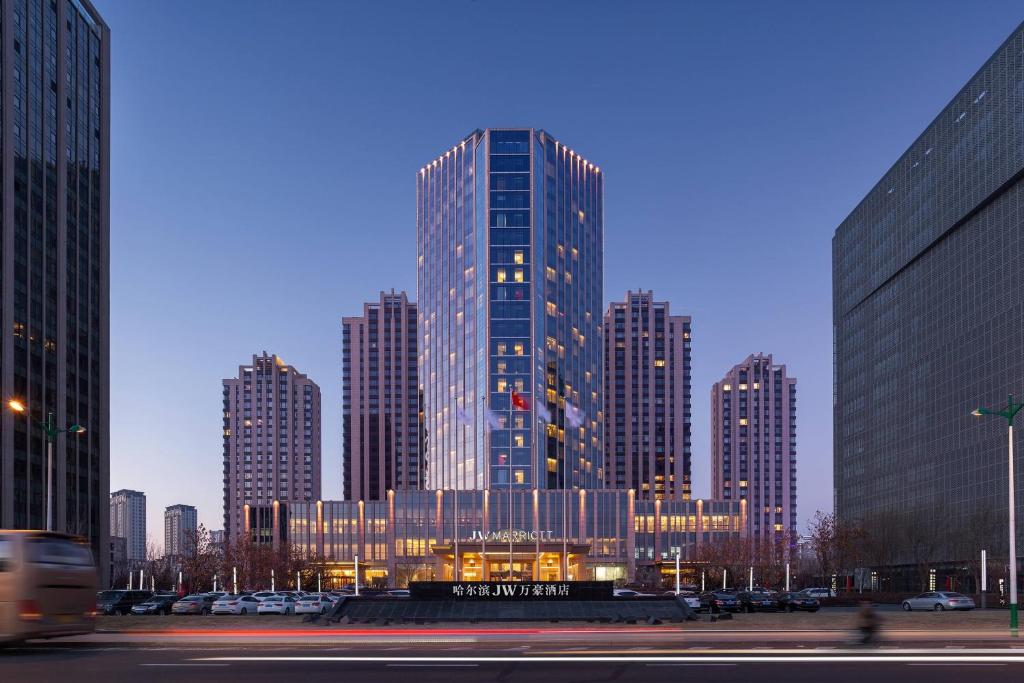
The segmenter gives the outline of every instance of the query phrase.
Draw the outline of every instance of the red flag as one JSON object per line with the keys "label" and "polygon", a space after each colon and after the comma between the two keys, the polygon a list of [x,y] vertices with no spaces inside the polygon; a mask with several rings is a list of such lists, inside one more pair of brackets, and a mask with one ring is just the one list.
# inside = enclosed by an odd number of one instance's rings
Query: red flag
{"label": "red flag", "polygon": [[522,410],[529,410],[530,408],[529,402],[522,396],[514,391],[512,391],[511,399],[513,407]]}

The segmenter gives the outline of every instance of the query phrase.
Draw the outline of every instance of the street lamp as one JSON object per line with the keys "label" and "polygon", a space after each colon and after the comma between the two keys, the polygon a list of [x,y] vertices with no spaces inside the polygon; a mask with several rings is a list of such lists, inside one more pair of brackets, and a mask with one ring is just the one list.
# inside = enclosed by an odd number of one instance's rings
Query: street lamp
{"label": "street lamp", "polygon": [[971,412],[975,416],[995,415],[1005,418],[1008,424],[1008,480],[1009,538],[1010,626],[1012,634],[1016,637],[1018,628],[1017,584],[1016,549],[1014,469],[1013,440],[1013,420],[1017,413],[1024,407],[1024,403],[1015,403],[1012,393],[1008,398],[1008,403],[1006,409],[1001,411],[980,407]]}
{"label": "street lamp", "polygon": [[[54,442],[59,434],[64,433],[79,435],[86,432],[86,428],[78,424],[73,424],[66,428],[58,428],[54,423],[54,416],[52,412],[48,412],[46,421],[35,421],[36,425],[42,429],[46,437],[47,444],[46,523],[46,531],[53,531],[53,495],[52,491],[53,457]],[[16,399],[10,399],[7,404],[9,409],[18,414],[27,414],[27,409],[24,403]]]}

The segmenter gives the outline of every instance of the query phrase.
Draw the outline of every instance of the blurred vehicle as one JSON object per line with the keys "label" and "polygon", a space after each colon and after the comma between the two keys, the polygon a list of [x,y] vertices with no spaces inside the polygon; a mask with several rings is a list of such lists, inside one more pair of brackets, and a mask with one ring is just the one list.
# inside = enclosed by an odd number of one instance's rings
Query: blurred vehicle
{"label": "blurred vehicle", "polygon": [[940,611],[949,610],[970,610],[976,607],[972,598],[955,592],[937,591],[923,593],[915,597],[904,600],[902,606],[905,611],[911,611],[915,609]]}
{"label": "blurred vehicle", "polygon": [[619,588],[615,588],[613,591],[613,596],[617,598],[626,598],[649,597],[653,597],[653,594],[639,592],[631,589]]}
{"label": "blurred vehicle", "polygon": [[277,595],[285,596],[289,596],[296,600],[303,596],[307,594],[303,591],[287,590],[281,590],[276,592]]}
{"label": "blurred vehicle", "polygon": [[143,602],[135,605],[131,609],[131,613],[136,615],[163,614],[167,615],[171,614],[171,609],[174,603],[180,598],[175,594],[155,594]]}
{"label": "blurred vehicle", "polygon": [[295,614],[326,614],[332,607],[334,603],[334,599],[328,594],[313,594],[299,597],[295,603]]}
{"label": "blurred vehicle", "polygon": [[758,611],[777,611],[779,607],[777,593],[770,591],[745,591],[737,594],[736,597],[739,602],[741,610],[750,613]]}
{"label": "blurred vehicle", "polygon": [[151,599],[153,595],[152,591],[134,590],[107,590],[97,593],[96,600],[96,610],[99,614],[108,615],[113,615],[117,614],[124,615],[131,613],[134,606],[146,602]]}
{"label": "blurred vehicle", "polygon": [[[684,600],[693,610],[700,610],[700,599],[697,593],[691,590],[680,590],[678,596]],[[676,593],[674,590],[664,591],[663,595],[675,597]]]}
{"label": "blurred vehicle", "polygon": [[272,597],[277,595],[277,593],[272,591],[261,591],[259,592],[252,593],[252,597],[256,598],[257,600],[261,601],[267,598]]}
{"label": "blurred vehicle", "polygon": [[0,530],[0,642],[14,642],[29,638],[92,633],[95,629],[96,569],[90,549],[77,537],[53,532]]}
{"label": "blurred vehicle", "polygon": [[265,599],[260,602],[257,607],[257,612],[259,615],[270,614],[280,614],[287,615],[295,613],[295,600],[289,595],[277,595]]}
{"label": "blurred vehicle", "polygon": [[740,612],[741,606],[736,594],[728,591],[712,591],[704,593],[700,596],[700,608],[705,609],[712,613],[727,612]]}
{"label": "blurred vehicle", "polygon": [[386,592],[386,596],[394,598],[407,598],[411,596],[410,590],[406,589],[391,589]]}
{"label": "blurred vehicle", "polygon": [[214,601],[211,607],[211,613],[215,615],[239,615],[256,614],[260,600],[251,595],[225,595]]}
{"label": "blurred vehicle", "polygon": [[816,598],[804,594],[799,592],[784,592],[779,595],[778,600],[779,609],[787,612],[804,611],[815,612],[820,609],[820,601]]}
{"label": "blurred vehicle", "polygon": [[828,588],[818,587],[813,587],[804,589],[798,592],[809,597],[821,599],[822,598],[832,598],[836,597],[836,592]]}
{"label": "blurred vehicle", "polygon": [[226,596],[230,595],[229,593],[222,591],[210,591],[202,594],[206,595],[213,596],[215,600],[219,599]]}
{"label": "blurred vehicle", "polygon": [[186,615],[193,614],[206,615],[210,613],[213,604],[215,600],[214,596],[203,594],[193,594],[180,599],[172,605],[172,614],[179,615]]}

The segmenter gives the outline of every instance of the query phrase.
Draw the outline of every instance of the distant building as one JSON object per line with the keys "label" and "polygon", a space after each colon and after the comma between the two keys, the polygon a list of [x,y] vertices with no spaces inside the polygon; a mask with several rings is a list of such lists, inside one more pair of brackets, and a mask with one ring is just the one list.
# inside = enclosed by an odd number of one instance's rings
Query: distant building
{"label": "distant building", "polygon": [[378,301],[364,304],[362,316],[343,318],[343,471],[344,497],[348,500],[385,500],[387,490],[420,489],[424,484],[423,442],[419,426],[419,397],[417,363],[417,304],[409,302],[405,291],[397,294],[393,290],[389,293],[381,292]]}
{"label": "distant building", "polygon": [[299,501],[312,502],[321,496],[321,397],[318,385],[277,356],[265,353],[253,356],[251,365],[240,366],[237,378],[223,379],[224,529],[227,542],[233,542],[247,534],[257,543],[269,542],[274,518],[286,519],[288,503]]}
{"label": "distant building", "polygon": [[210,530],[209,533],[209,541],[211,545],[223,546],[225,538],[225,532],[222,530]]}
{"label": "distant building", "polygon": [[[109,546],[109,515],[102,505],[109,491],[109,421],[110,142],[110,30],[89,0],[23,0],[0,3],[0,23],[3,27],[3,57],[0,70],[4,101],[0,135],[2,190],[0,309],[0,397],[19,400],[27,409],[20,415],[5,408],[0,413],[0,529],[46,529],[47,440],[35,422],[44,421],[51,410],[57,426],[85,425],[85,434],[59,434],[53,447],[53,530],[86,537],[96,558],[106,557]],[[101,585],[106,585],[106,564],[101,562]]]}
{"label": "distant building", "polygon": [[168,557],[179,557],[194,552],[195,535],[197,528],[197,510],[193,506],[178,504],[166,508],[164,516],[164,554]]}
{"label": "distant building", "polygon": [[125,489],[110,493],[109,522],[112,537],[121,537],[126,539],[126,560],[131,561],[140,561],[146,559],[146,543],[147,539],[146,524],[146,497],[143,492]]}
{"label": "distant building", "polygon": [[612,302],[604,316],[604,346],[605,488],[634,489],[640,498],[689,500],[691,493],[691,317],[670,315],[669,302],[656,302],[651,292],[627,292],[624,302]]}
{"label": "distant building", "polygon": [[712,475],[713,497],[718,500],[747,501],[747,519],[753,538],[765,538],[785,532],[795,534],[797,525],[796,379],[787,375],[785,365],[775,365],[771,355],[754,354],[727,372],[724,378],[712,386]]}

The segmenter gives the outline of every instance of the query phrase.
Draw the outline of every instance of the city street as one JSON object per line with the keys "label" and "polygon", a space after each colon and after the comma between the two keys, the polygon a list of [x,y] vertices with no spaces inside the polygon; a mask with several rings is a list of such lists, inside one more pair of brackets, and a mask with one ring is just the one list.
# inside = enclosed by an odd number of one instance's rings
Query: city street
{"label": "city street", "polygon": [[1018,680],[1024,671],[1024,644],[993,635],[999,644],[943,640],[909,645],[890,640],[876,648],[853,647],[840,641],[833,645],[818,645],[821,634],[793,632],[731,632],[703,633],[696,639],[678,629],[618,629],[601,633],[585,628],[549,630],[512,629],[504,634],[494,629],[433,629],[402,632],[382,629],[374,633],[351,635],[330,634],[313,640],[304,632],[215,636],[174,633],[118,636],[106,635],[28,644],[1,652],[0,663],[5,681],[127,680],[314,680],[397,681],[414,671],[419,682],[450,681],[455,671],[462,681],[534,681],[538,680],[583,681],[668,681],[696,675],[703,681],[789,680],[794,681],[861,681],[867,676],[880,680],[961,681],[981,669],[990,681]]}

